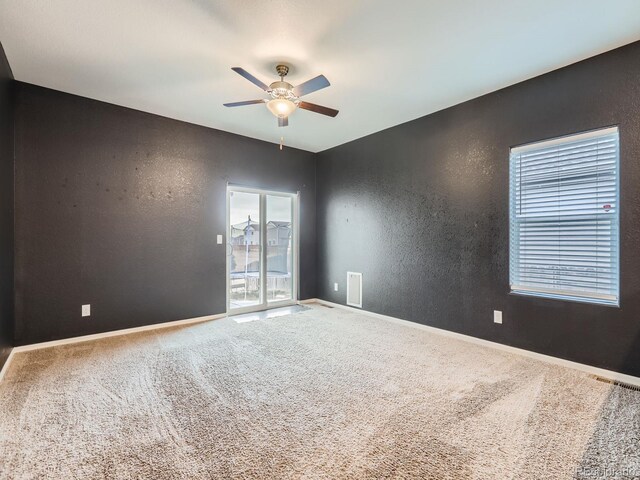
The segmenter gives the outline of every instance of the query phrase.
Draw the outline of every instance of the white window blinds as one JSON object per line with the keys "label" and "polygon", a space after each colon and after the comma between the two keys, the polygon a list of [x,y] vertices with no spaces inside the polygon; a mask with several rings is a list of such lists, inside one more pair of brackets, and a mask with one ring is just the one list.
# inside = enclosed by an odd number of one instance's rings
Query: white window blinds
{"label": "white window blinds", "polygon": [[510,149],[510,282],[512,292],[554,298],[618,305],[619,284],[619,140],[617,127],[613,127]]}

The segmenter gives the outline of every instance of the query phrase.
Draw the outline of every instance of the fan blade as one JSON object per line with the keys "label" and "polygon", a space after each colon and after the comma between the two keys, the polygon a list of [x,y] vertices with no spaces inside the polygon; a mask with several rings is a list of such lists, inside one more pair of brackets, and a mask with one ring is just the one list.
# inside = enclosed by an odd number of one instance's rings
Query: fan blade
{"label": "fan blade", "polygon": [[242,68],[240,67],[232,67],[232,70],[251,82],[257,86],[265,91],[270,91],[268,86],[258,79]]}
{"label": "fan blade", "polygon": [[251,100],[247,101],[244,101],[228,103],[222,104],[226,107],[235,107],[248,105],[264,103],[266,101],[262,100]]}
{"label": "fan blade", "polygon": [[298,107],[307,110],[332,117],[335,117],[340,111],[326,107],[302,101],[298,103]]}
{"label": "fan blade", "polygon": [[331,85],[324,75],[320,75],[303,83],[293,88],[293,93],[298,97],[300,97],[316,91]]}
{"label": "fan blade", "polygon": [[288,126],[288,117],[278,117],[278,126],[280,127],[284,127]]}

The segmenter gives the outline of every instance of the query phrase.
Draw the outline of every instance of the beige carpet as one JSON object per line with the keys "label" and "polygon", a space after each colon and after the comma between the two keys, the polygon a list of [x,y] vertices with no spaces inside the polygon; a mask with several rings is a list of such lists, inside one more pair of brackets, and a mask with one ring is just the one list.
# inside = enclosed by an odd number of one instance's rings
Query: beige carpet
{"label": "beige carpet", "polygon": [[500,479],[630,478],[640,477],[640,393],[595,381],[584,374],[382,320],[337,309],[314,305],[310,310],[276,318],[239,323],[230,318],[195,325],[17,354],[0,388],[0,478],[142,478],[165,479],[234,478],[365,478]]}

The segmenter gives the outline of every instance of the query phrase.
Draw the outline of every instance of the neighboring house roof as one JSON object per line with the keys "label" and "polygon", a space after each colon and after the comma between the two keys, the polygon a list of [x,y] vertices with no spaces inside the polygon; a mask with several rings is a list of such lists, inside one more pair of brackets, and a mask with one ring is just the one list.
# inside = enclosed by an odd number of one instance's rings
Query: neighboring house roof
{"label": "neighboring house roof", "polygon": [[[248,227],[255,230],[259,230],[259,223],[252,220],[251,221],[247,221],[232,225],[232,229],[237,230],[244,230]],[[271,221],[267,222],[268,227],[270,224],[278,228],[286,227],[290,227],[291,223],[282,221]]]}
{"label": "neighboring house roof", "polygon": [[248,220],[237,224],[232,225],[232,229],[237,230],[244,230],[248,227],[254,229],[258,229],[259,225],[259,223],[252,220]]}
{"label": "neighboring house roof", "polygon": [[268,224],[271,224],[278,228],[285,227],[290,227],[291,223],[290,222],[278,221],[269,221]]}

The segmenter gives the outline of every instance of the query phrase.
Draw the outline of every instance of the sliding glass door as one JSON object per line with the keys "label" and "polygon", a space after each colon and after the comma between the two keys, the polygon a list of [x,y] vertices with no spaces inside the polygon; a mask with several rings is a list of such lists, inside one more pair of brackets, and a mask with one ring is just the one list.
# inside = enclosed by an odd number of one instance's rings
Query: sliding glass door
{"label": "sliding glass door", "polygon": [[260,194],[240,191],[230,191],[228,200],[229,206],[229,226],[227,236],[230,253],[228,257],[228,307],[235,309],[258,306],[263,303],[261,284],[262,269],[260,227]]}
{"label": "sliding glass door", "polygon": [[294,261],[293,254],[293,217],[294,197],[266,194],[266,252],[266,299],[269,304],[294,300],[293,289],[293,265]]}
{"label": "sliding glass door", "polygon": [[227,308],[229,312],[237,313],[290,304],[296,301],[297,281],[297,249],[296,220],[298,195],[229,186],[227,198],[228,217],[227,224]]}

